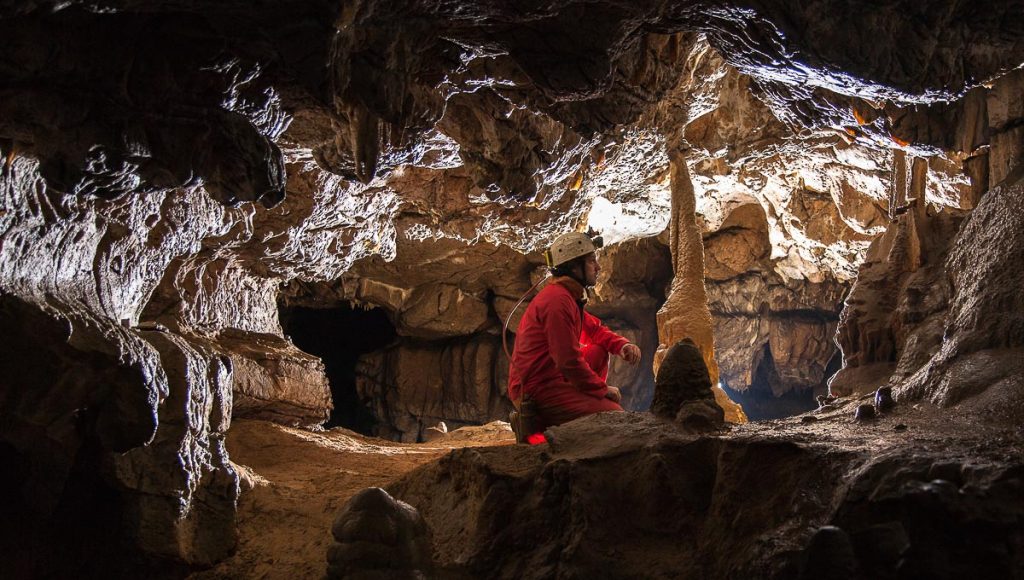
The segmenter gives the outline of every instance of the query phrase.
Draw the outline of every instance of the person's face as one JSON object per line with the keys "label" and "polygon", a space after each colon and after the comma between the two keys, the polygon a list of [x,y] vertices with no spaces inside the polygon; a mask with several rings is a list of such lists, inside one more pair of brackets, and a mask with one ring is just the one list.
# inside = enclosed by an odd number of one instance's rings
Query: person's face
{"label": "person's face", "polygon": [[588,287],[596,284],[597,276],[600,271],[600,267],[595,253],[591,253],[586,256],[583,261],[583,268],[582,277]]}

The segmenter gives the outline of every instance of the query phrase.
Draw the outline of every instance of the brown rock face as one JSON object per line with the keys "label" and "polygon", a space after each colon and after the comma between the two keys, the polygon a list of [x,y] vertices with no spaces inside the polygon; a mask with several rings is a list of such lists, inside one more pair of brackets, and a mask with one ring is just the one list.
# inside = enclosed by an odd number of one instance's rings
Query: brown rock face
{"label": "brown rock face", "polygon": [[787,281],[774,272],[759,268],[725,281],[708,283],[709,305],[715,319],[715,328],[722,383],[740,394],[754,397],[744,401],[749,413],[760,418],[770,402],[781,397],[789,401],[799,395],[805,402],[802,406],[813,405],[813,395],[825,391],[825,381],[835,369],[829,366],[832,359],[838,357],[838,348],[833,340],[846,285],[832,279],[819,283]]}
{"label": "brown rock face", "polygon": [[[697,437],[646,414],[616,413],[587,417],[550,430],[553,444],[537,448],[514,446],[456,450],[438,462],[420,468],[390,487],[391,493],[417,508],[433,532],[437,567],[452,575],[484,575],[496,578],[576,578],[645,576],[718,579],[732,574],[770,579],[809,578],[839,569],[856,570],[850,579],[896,577],[908,569],[925,576],[949,578],[979,570],[996,578],[1020,566],[1021,552],[1012,545],[1020,529],[1019,458],[1004,464],[1003,450],[962,462],[959,447],[928,451],[898,434],[878,432],[870,450],[847,445],[862,435],[851,433],[834,439],[826,426],[810,434],[794,422],[761,427],[755,424],[733,428],[743,433],[725,437]],[[833,542],[822,541],[822,525],[846,539],[841,560]],[[777,483],[770,490],[757,486],[767,478]],[[984,435],[970,438],[972,446],[986,440]]]}
{"label": "brown rock face", "polygon": [[690,339],[684,339],[668,349],[658,371],[655,396],[651,406],[651,412],[657,416],[672,420],[686,427],[701,430],[705,430],[722,426],[724,419],[724,411],[716,403],[708,371],[700,351]]}
{"label": "brown rock face", "polygon": [[[740,396],[748,414],[757,418],[771,417],[775,413],[790,413],[814,406],[813,391],[824,392],[828,364],[838,350],[832,339],[846,286],[831,274],[813,270],[807,273],[816,279],[792,278],[779,272],[771,256],[769,225],[761,205],[754,203],[735,205],[718,230],[705,235],[705,278],[710,310],[714,320],[721,383]],[[802,211],[792,214],[806,223],[804,232],[809,239],[817,233],[832,232],[819,242],[825,245],[849,239],[850,228],[840,219],[835,204],[807,195],[793,195],[789,205],[798,204]],[[831,213],[832,221],[817,221],[816,216]],[[772,411],[777,406],[787,407],[781,411]]]}
{"label": "brown rock face", "polygon": [[[1016,106],[1004,104],[1005,95],[1023,82],[1017,73],[999,80],[987,93],[987,118],[979,120],[992,134],[988,160],[998,159],[989,175],[1003,175],[1005,179],[980,198],[975,209],[965,218],[963,212],[940,211],[925,203],[933,174],[927,161],[897,156],[898,177],[892,201],[899,214],[890,229],[872,245],[842,317],[837,335],[844,354],[844,369],[830,382],[830,389],[837,394],[864,393],[886,384],[894,387],[898,397],[927,398],[940,405],[953,405],[1000,385],[973,403],[1003,415],[1014,413],[1006,401],[1019,399],[1015,352],[1022,344],[1015,329],[1015,298],[1006,291],[1016,263],[1015,207],[1019,200],[1016,172],[1005,173],[994,167],[1020,166],[1019,150],[998,136],[1011,132],[1012,118],[1021,118]],[[1007,212],[997,222],[992,216],[1003,211]]]}
{"label": "brown rock face", "polygon": [[371,402],[373,413],[381,421],[376,434],[405,441],[420,441],[425,430],[443,420],[454,425],[475,424],[507,418],[511,405],[505,396],[507,377],[507,362],[501,350],[500,338],[488,335],[462,338],[442,344],[402,343],[380,352],[362,357],[356,369],[356,387],[362,400]]}
{"label": "brown rock face", "polygon": [[768,233],[768,224],[763,210],[760,205],[752,203],[740,206],[733,210],[718,229],[704,238],[705,270],[705,278],[712,280],[724,280],[735,277],[746,272],[757,263],[769,256],[771,249]]}
{"label": "brown rock face", "polygon": [[840,322],[837,338],[844,355],[844,367],[830,383],[830,390],[836,395],[865,394],[888,382],[890,377],[905,378],[917,370],[942,343],[943,324],[949,299],[944,263],[949,241],[956,233],[962,218],[948,214],[921,219],[920,214],[907,212],[869,250],[861,275],[850,294]]}
{"label": "brown rock face", "polygon": [[[238,494],[238,479],[227,458],[222,439],[229,425],[232,369],[211,346],[194,345],[165,333],[98,324],[78,314],[75,320],[42,312],[35,306],[8,295],[0,297],[0,317],[4,328],[24,330],[20,340],[7,343],[0,364],[7,382],[0,392],[0,404],[4,410],[4,460],[14,471],[10,491],[21,499],[11,509],[16,526],[5,526],[3,540],[10,550],[3,569],[22,574],[130,573],[151,566],[155,558],[178,558],[188,564],[208,565],[226,556],[235,545],[234,504]],[[113,548],[123,542],[140,547],[130,558],[119,558]],[[112,534],[99,538],[80,532],[99,524],[109,525]],[[181,470],[167,470],[166,465],[181,465]],[[118,353],[114,345],[133,348]]]}
{"label": "brown rock face", "polygon": [[332,403],[321,360],[302,351],[276,335],[260,335],[223,333],[218,341],[230,355],[229,360],[233,370],[233,387],[234,391],[233,412],[236,416],[271,419],[284,424],[317,425],[325,422]]}
{"label": "brown rock face", "polygon": [[381,488],[372,487],[361,491],[349,500],[338,515],[332,527],[332,534],[335,540],[329,548],[327,578],[340,580],[347,578],[372,578],[419,579],[430,573],[432,567],[429,529],[417,511],[406,503],[397,501]]}
{"label": "brown rock face", "polygon": [[[0,308],[7,345],[0,366],[11,385],[0,391],[0,460],[11,467],[12,504],[29,531],[5,536],[18,576],[145,575],[155,562],[178,571],[207,565],[232,550],[238,478],[222,446],[233,415],[267,417],[294,425],[319,425],[333,410],[327,366],[285,339],[278,305],[380,307],[402,338],[363,357],[358,406],[371,408],[383,434],[411,441],[442,419],[456,425],[504,417],[505,368],[498,345],[499,319],[534,282],[542,249],[559,233],[594,226],[616,242],[594,306],[612,327],[640,343],[646,356],[639,371],[614,365],[611,374],[635,409],[649,401],[657,347],[690,336],[701,349],[713,387],[766,385],[773,395],[815,388],[826,374],[835,308],[873,236],[891,232],[877,243],[838,332],[848,364],[833,386],[851,392],[877,380],[908,379],[895,393],[947,403],[1017,391],[1018,303],[1013,292],[1018,227],[1016,181],[1022,150],[1021,80],[1024,49],[1016,0],[948,6],[881,0],[867,8],[847,2],[582,2],[506,4],[491,1],[406,3],[301,1],[278,3],[41,0],[0,5],[0,79]],[[97,520],[118,532],[107,539],[84,533]],[[949,208],[978,208],[959,229]],[[742,410],[728,406],[726,417],[739,422]],[[650,241],[670,225],[665,243]]]}
{"label": "brown rock face", "polygon": [[471,334],[480,329],[488,322],[488,306],[483,300],[466,294],[456,286],[437,284],[417,287],[404,302],[398,316],[398,330],[400,334],[425,338],[437,338]]}
{"label": "brown rock face", "polygon": [[917,372],[908,378],[900,394],[911,397],[926,397],[939,405],[952,405],[977,396],[980,407],[1005,418],[1017,414],[1024,392],[1020,354],[1024,346],[1024,335],[1021,331],[1021,298],[1014,282],[1022,254],[1020,210],[1024,208],[1024,189],[1020,180],[1012,176],[987,193],[954,239],[944,266],[949,276],[949,310],[945,317],[941,346],[930,350],[935,354]]}

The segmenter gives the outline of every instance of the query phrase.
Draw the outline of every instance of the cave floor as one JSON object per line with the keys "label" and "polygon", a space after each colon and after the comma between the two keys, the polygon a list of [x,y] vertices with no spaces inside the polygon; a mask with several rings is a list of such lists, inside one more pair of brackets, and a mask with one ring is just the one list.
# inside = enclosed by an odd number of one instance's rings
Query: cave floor
{"label": "cave floor", "polygon": [[[432,462],[459,447],[510,446],[514,440],[505,423],[459,429],[433,443],[403,444],[367,437],[339,428],[317,432],[291,428],[263,421],[238,420],[233,423],[227,442],[232,461],[240,468],[243,490],[238,509],[239,545],[235,555],[211,569],[193,574],[192,579],[255,578],[321,578],[326,570],[326,552],[331,541],[330,528],[338,511],[351,496],[365,487],[389,485],[416,468]],[[791,418],[736,426],[710,436],[737,440],[772,439],[803,445],[828,447],[828,453],[852,453],[865,458],[893,453],[903,456],[941,456],[951,460],[1003,464],[1017,463],[1024,452],[1024,429],[1019,422],[991,420],[981,413],[935,408],[923,403],[902,406],[874,420],[857,424],[852,418],[854,408],[864,400],[845,400],[838,405]],[[501,463],[514,462],[520,453],[501,453]]]}
{"label": "cave floor", "polygon": [[435,460],[455,448],[514,444],[514,437],[506,424],[496,423],[453,431],[443,440],[434,443],[404,444],[368,437],[340,428],[316,432],[255,420],[234,420],[226,443],[230,456],[242,475],[242,492],[238,507],[239,544],[236,554],[211,569],[191,574],[190,579],[201,580],[236,578],[259,579],[322,578],[326,571],[326,552],[331,541],[330,528],[339,510],[352,495],[366,487],[385,486],[417,467]]}

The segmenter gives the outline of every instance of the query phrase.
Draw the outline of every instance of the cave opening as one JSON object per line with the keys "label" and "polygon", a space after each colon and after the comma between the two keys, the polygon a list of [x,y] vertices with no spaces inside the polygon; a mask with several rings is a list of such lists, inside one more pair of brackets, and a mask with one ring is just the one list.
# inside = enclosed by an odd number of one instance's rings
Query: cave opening
{"label": "cave opening", "polygon": [[379,308],[366,309],[346,304],[332,308],[284,307],[280,308],[280,320],[285,334],[289,335],[296,346],[307,353],[317,356],[323,361],[332,396],[333,408],[325,427],[343,427],[364,435],[372,435],[378,422],[365,401],[361,400],[356,387],[356,364],[361,356],[381,349],[392,343],[397,337],[397,333],[386,312]]}

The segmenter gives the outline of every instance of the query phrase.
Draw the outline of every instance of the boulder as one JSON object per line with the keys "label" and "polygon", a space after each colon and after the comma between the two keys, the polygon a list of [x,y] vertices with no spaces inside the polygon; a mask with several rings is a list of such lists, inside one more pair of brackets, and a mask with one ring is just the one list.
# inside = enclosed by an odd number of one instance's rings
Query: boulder
{"label": "boulder", "polygon": [[430,531],[423,519],[415,508],[394,498],[381,488],[371,487],[361,491],[348,500],[336,518],[331,529],[334,540],[327,552],[328,567],[326,577],[331,580],[420,580],[429,577],[432,568]]}

